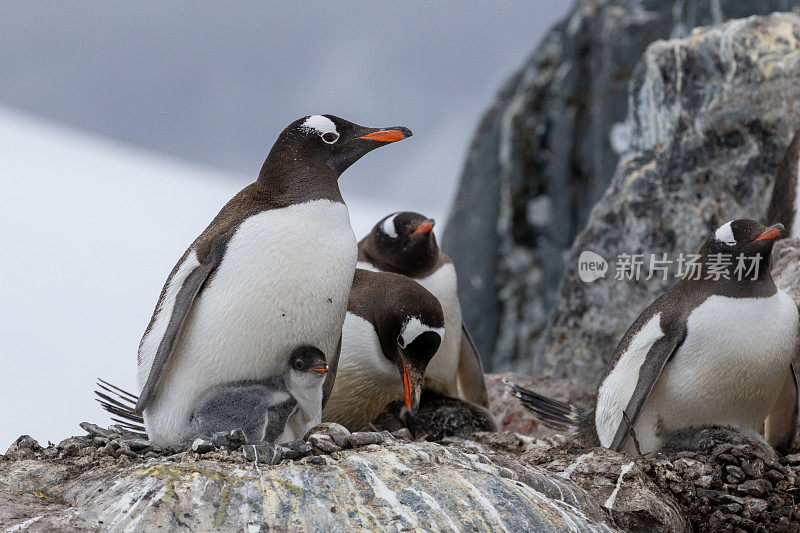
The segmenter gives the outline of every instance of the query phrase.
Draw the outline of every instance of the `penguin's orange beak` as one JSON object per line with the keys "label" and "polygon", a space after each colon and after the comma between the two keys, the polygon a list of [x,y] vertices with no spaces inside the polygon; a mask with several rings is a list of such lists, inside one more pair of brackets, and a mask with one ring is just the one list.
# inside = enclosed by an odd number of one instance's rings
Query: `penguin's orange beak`
{"label": "penguin's orange beak", "polygon": [[318,364],[320,365],[315,365],[310,368],[310,370],[318,374],[326,374],[328,369],[328,368],[327,364]]}
{"label": "penguin's orange beak", "polygon": [[779,223],[767,228],[753,240],[755,241],[770,240],[774,240],[782,235],[785,229],[784,225]]}
{"label": "penguin's orange beak", "polygon": [[357,138],[388,143],[396,142],[411,136],[411,131],[406,128],[398,128],[375,131]]}
{"label": "penguin's orange beak", "polygon": [[403,374],[403,380],[404,398],[405,404],[412,417],[416,414],[418,410],[421,393],[421,384],[419,379],[412,380],[405,362],[402,362]]}
{"label": "penguin's orange beak", "polygon": [[432,218],[423,222],[415,228],[412,232],[412,234],[420,234],[429,233],[434,228],[435,222]]}

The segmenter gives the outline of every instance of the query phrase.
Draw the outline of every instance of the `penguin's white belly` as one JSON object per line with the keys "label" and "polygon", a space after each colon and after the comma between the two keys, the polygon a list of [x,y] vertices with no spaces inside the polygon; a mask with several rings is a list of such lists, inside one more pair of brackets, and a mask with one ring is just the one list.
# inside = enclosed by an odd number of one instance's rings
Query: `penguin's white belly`
{"label": "penguin's white belly", "polygon": [[[794,355],[797,339],[798,317],[796,305],[787,294],[779,290],[775,295],[765,298],[733,298],[711,296],[688,316],[686,340],[664,369],[644,407],[635,429],[642,453],[657,452],[668,434],[680,428],[706,424],[726,424],[758,432],[777,400]],[[630,454],[636,450],[630,438],[625,447]]]}
{"label": "penguin's white belly", "polygon": [[452,397],[458,397],[457,376],[459,366],[460,350],[462,338],[462,321],[460,304],[457,295],[457,277],[453,263],[446,263],[428,277],[416,280],[439,300],[443,310],[445,322],[445,332],[440,347],[426,368],[424,388]]}
{"label": "penguin's white belly", "polygon": [[[186,422],[195,401],[207,389],[219,384],[248,379],[263,379],[282,373],[286,368],[289,352],[300,344],[314,345],[331,357],[338,343],[356,262],[357,248],[346,205],[326,200],[318,200],[255,214],[243,222],[229,242],[222,262],[192,307],[152,404],[146,411],[145,419],[149,435],[154,442],[173,443]],[[143,353],[142,364],[149,370],[153,355]],[[147,372],[140,372],[140,386],[145,382]],[[172,312],[167,301],[160,312]]]}

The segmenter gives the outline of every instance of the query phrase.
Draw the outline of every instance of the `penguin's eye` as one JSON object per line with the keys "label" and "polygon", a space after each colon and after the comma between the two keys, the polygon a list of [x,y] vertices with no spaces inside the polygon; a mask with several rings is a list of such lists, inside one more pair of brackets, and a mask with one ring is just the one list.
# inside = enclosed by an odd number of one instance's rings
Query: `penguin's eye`
{"label": "penguin's eye", "polygon": [[339,134],[332,132],[326,132],[321,136],[324,142],[331,144],[335,143],[339,138]]}
{"label": "penguin's eye", "polygon": [[402,335],[398,335],[397,339],[397,343],[401,348],[405,348],[405,341]]}
{"label": "penguin's eye", "polygon": [[294,366],[296,370],[304,370],[305,366],[304,362],[300,359],[296,359],[294,362]]}

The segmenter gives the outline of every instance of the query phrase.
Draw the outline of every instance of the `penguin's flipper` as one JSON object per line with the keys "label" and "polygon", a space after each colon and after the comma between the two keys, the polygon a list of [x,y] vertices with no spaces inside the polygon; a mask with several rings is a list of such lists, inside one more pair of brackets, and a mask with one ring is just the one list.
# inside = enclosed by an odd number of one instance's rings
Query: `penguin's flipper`
{"label": "penguin's flipper", "polygon": [[620,452],[626,442],[650,394],[666,364],[681,345],[686,335],[686,331],[684,327],[679,331],[669,331],[653,343],[645,357],[643,362],[639,369],[637,382],[630,398],[622,413],[619,425],[609,449]]}
{"label": "penguin's flipper", "polygon": [[327,362],[328,368],[323,386],[323,390],[322,407],[324,408],[333,390],[342,344],[342,337],[341,334],[335,351]]}
{"label": "penguin's flipper", "polygon": [[798,423],[798,383],[794,365],[792,364],[775,407],[765,419],[764,432],[766,440],[779,452],[785,454],[791,452]]}
{"label": "penguin's flipper", "polygon": [[462,321],[462,333],[460,347],[458,372],[457,376],[458,380],[458,387],[462,398],[472,403],[486,407],[488,407],[488,395],[484,377],[484,373],[482,363],[477,349],[466,327]]}
{"label": "penguin's flipper", "polygon": [[268,418],[264,433],[264,440],[268,442],[274,443],[278,442],[279,438],[284,434],[288,420],[297,410],[298,406],[297,402],[292,396],[285,401],[269,407],[268,412]]}
{"label": "penguin's flipper", "polygon": [[141,392],[135,409],[137,414],[141,415],[152,400],[157,386],[172,352],[186,318],[195,300],[202,290],[209,277],[215,271],[222,259],[224,250],[213,250],[205,255],[203,261],[186,276],[176,296],[168,324],[159,344],[151,365],[147,380]]}

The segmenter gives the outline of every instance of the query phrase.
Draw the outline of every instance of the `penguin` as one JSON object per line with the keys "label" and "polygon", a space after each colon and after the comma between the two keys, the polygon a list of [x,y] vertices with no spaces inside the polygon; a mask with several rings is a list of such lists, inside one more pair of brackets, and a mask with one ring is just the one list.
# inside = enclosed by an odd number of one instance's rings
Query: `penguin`
{"label": "penguin", "polygon": [[800,176],[800,130],[795,130],[793,138],[781,162],[776,175],[774,186],[767,212],[768,219],[782,223],[786,229],[786,236],[793,237],[800,237],[800,224],[796,220],[800,211],[800,197],[797,183]]}
{"label": "penguin", "polygon": [[301,346],[294,350],[288,362],[288,368],[279,376],[275,376],[262,381],[244,381],[220,385],[211,389],[200,398],[189,418],[189,433],[183,442],[188,446],[195,438],[202,437],[207,438],[219,431],[242,429],[250,443],[264,442],[281,443],[303,438],[308,420],[303,419],[290,421],[290,417],[297,411],[299,405],[307,405],[310,409],[303,415],[317,423],[321,414],[323,380],[328,368],[323,354],[318,348],[311,346]]}
{"label": "penguin", "polygon": [[[374,149],[409,137],[412,133],[405,127],[367,128],[331,115],[311,115],[297,120],[284,129],[270,151],[256,180],[232,198],[177,262],[165,284],[138,351],[138,381],[141,392],[135,410],[142,415],[150,441],[163,447],[181,442],[195,403],[210,389],[221,384],[264,379],[280,374],[291,350],[301,343],[317,346],[325,355],[330,368],[325,381],[323,399],[329,394],[335,378],[342,325],[356,263],[357,245],[338,183],[339,176],[358,159]],[[298,412],[302,415],[319,407],[300,403]]]}
{"label": "penguin", "polygon": [[488,397],[481,361],[477,350],[461,318],[461,308],[457,293],[457,275],[452,260],[439,249],[433,230],[435,221],[417,213],[411,212],[395,212],[381,219],[359,243],[358,268],[375,271],[395,272],[412,278],[432,293],[442,305],[445,317],[445,332],[442,344],[429,364],[426,372],[424,388],[448,397],[460,399],[488,408]]}
{"label": "penguin", "polygon": [[[280,443],[297,440],[303,437],[303,426],[292,426],[287,423],[290,416],[296,412],[300,403],[307,405],[319,405],[316,411],[310,412],[310,418],[319,419],[322,400],[322,381],[327,371],[324,354],[314,346],[300,346],[293,351],[282,375],[259,381],[244,381],[219,385],[209,390],[196,402],[196,406],[189,417],[189,427],[181,444],[186,447],[197,438],[211,438],[215,432],[242,429],[249,443],[269,442]],[[113,419],[126,429],[144,433],[143,418],[135,412],[135,407],[138,397],[103,380],[98,380],[98,386],[106,392],[95,391],[98,401],[106,411],[123,419]]]}
{"label": "penguin", "polygon": [[356,269],[343,328],[341,353],[337,375],[332,392],[322,413],[322,421],[339,423],[352,431],[363,429],[392,401],[403,400],[410,413],[415,414],[419,406],[426,368],[439,347],[445,332],[445,320],[441,305],[433,295],[414,280],[398,274]]}
{"label": "penguin", "polygon": [[[706,240],[700,250],[699,269],[689,271],[642,312],[620,341],[599,383],[593,410],[581,409],[509,383],[515,395],[547,425],[560,430],[570,430],[585,444],[645,456],[659,451],[670,434],[692,426],[722,425],[758,433],[763,426],[766,440],[782,454],[791,450],[797,425],[798,405],[798,385],[792,362],[798,347],[798,308],[789,295],[776,287],[770,272],[770,258],[774,241],[786,231],[781,223],[766,227],[753,220],[740,219],[724,223]],[[738,265],[749,268],[737,273]],[[711,265],[726,265],[719,270]]]}

